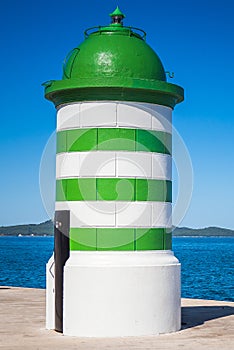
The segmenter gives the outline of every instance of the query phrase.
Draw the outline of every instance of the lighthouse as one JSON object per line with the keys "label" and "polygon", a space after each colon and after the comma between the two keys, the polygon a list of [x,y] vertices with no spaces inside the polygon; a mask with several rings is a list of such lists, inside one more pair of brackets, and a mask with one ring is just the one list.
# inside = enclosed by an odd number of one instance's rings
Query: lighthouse
{"label": "lighthouse", "polygon": [[56,196],[54,225],[55,237],[54,253],[47,265],[47,327],[71,336],[90,337],[106,337],[152,335],[177,331],[181,326],[180,264],[172,250],[172,154],[171,150],[172,128],[172,112],[175,106],[183,100],[183,90],[180,86],[167,82],[164,68],[157,54],[146,42],[146,33],[140,29],[123,25],[125,15],[117,8],[111,15],[111,25],[94,27],[85,31],[85,40],[68,54],[63,67],[63,76],[61,80],[45,82],[45,97],[54,103],[57,113],[56,186]]}

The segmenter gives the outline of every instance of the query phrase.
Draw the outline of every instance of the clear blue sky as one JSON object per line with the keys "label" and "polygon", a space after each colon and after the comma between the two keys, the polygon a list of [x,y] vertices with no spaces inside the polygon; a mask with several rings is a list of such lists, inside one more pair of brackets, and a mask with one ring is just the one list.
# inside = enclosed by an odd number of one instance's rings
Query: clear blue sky
{"label": "clear blue sky", "polygon": [[176,73],[173,82],[185,87],[185,102],[177,106],[174,113],[174,124],[187,145],[192,160],[194,171],[194,189],[192,201],[188,212],[182,224],[190,227],[219,226],[234,229],[234,212],[233,208],[234,192],[234,114],[233,110],[234,88],[233,76],[234,68],[234,23],[233,18],[234,4],[231,0],[198,1],[179,0],[157,1],[151,0],[139,1],[115,0],[67,1],[44,0],[36,1],[22,0],[2,1],[0,14],[1,46],[1,126],[0,131],[1,153],[1,190],[0,225],[41,222],[48,218],[41,201],[38,177],[41,155],[48,138],[55,128],[55,111],[52,104],[44,99],[41,83],[47,80],[61,78],[63,60],[67,53],[83,40],[83,31],[88,27],[109,23],[108,14],[113,11],[117,4],[126,15],[125,24],[143,28],[147,33],[147,41],[159,55],[166,69]]}

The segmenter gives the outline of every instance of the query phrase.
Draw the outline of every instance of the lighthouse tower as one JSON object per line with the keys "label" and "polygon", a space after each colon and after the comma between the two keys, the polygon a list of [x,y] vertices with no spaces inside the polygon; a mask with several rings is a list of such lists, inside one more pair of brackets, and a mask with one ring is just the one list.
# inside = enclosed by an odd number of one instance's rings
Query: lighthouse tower
{"label": "lighthouse tower", "polygon": [[55,245],[54,254],[47,265],[47,327],[71,336],[98,337],[150,335],[178,331],[181,325],[180,286],[180,264],[171,250],[172,179],[171,168],[171,123],[172,111],[176,104],[183,100],[183,89],[176,85],[166,82],[166,74],[159,57],[145,41],[145,33],[141,30],[123,25],[124,14],[117,8],[111,15],[112,23],[107,26],[93,28],[85,31],[85,40],[69,54],[64,64],[62,80],[45,82],[45,97],[54,103],[57,110],[56,198],[55,211]]}

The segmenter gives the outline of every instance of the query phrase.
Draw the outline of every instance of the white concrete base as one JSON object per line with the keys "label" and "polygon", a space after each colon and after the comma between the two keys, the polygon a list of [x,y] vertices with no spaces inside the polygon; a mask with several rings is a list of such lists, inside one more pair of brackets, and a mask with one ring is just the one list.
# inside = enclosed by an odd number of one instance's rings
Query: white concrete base
{"label": "white concrete base", "polygon": [[106,337],[152,335],[177,331],[181,328],[180,279],[180,264],[171,251],[97,252],[72,252],[64,268],[64,335],[87,337]]}
{"label": "white concrete base", "polygon": [[55,285],[54,280],[55,282],[54,275],[54,254],[53,254],[46,265],[46,328],[49,329],[55,329]]}

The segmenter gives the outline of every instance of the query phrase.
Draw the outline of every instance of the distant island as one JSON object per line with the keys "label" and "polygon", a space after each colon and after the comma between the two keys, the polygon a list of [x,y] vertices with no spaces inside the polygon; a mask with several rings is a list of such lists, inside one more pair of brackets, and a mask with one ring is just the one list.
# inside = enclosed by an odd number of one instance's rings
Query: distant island
{"label": "distant island", "polygon": [[44,236],[44,235],[48,236],[52,236],[53,234],[53,222],[50,220],[37,224],[27,224],[23,225],[7,226],[1,226],[0,229],[0,236],[20,236],[18,235],[27,236],[32,236],[30,235],[39,236]]}
{"label": "distant island", "polygon": [[[0,226],[0,236],[53,236],[53,221],[49,220],[38,224],[14,225],[16,226]],[[234,237],[234,230],[216,227],[210,227],[198,229],[183,227],[174,228],[173,233],[174,236],[214,236],[219,236]]]}
{"label": "distant island", "polygon": [[173,233],[174,236],[219,236],[234,237],[234,230],[223,228],[217,227],[213,227],[201,228],[197,229],[184,227],[176,227],[178,228],[174,228]]}

